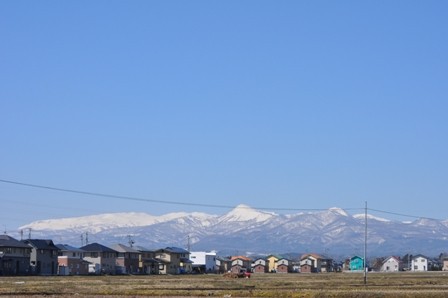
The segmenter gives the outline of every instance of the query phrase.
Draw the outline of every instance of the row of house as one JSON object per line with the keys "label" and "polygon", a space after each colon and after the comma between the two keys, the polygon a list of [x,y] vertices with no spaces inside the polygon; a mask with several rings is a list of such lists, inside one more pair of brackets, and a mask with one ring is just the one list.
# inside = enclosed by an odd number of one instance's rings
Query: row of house
{"label": "row of house", "polygon": [[[220,273],[231,272],[238,273],[243,270],[255,273],[290,273],[294,272],[309,273],[344,271],[364,271],[364,259],[356,255],[339,264],[330,257],[312,253],[302,255],[297,261],[275,255],[270,255],[266,257],[251,258],[244,256],[218,257],[216,252],[190,252],[184,249],[175,247],[169,247],[153,250],[138,246],[134,247],[118,244],[109,247],[96,243],[89,244],[79,248],[64,244],[55,245],[52,240],[30,239],[19,241],[7,235],[0,235],[0,275],[26,275],[30,274],[43,275],[129,274],[162,274],[203,273]],[[375,259],[367,266],[371,270],[386,272],[392,272],[405,270],[416,271],[426,271],[430,269],[430,260],[422,255],[409,256],[405,257],[406,265],[401,258],[394,256]],[[444,256],[443,261],[442,270],[448,270],[448,256]]]}
{"label": "row of house", "polygon": [[100,274],[176,274],[192,272],[192,262],[189,258],[190,253],[182,248],[168,247],[162,249],[152,250],[141,247],[130,247],[120,244],[109,247],[96,243],[89,244],[79,248],[64,244],[55,245],[52,240],[30,239],[19,241],[7,235],[0,235],[0,275],[73,275]]}

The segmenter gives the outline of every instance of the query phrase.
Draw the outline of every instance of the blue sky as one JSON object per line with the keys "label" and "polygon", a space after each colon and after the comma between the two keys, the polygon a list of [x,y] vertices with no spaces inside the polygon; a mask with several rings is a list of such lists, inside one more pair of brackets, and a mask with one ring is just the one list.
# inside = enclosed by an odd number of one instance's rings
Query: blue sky
{"label": "blue sky", "polygon": [[[366,200],[371,208],[401,213],[446,219],[448,184],[448,58],[447,1],[61,1],[3,1],[0,10],[0,131],[0,179],[64,188],[157,200],[204,204],[246,205],[270,208],[363,208]],[[0,183],[0,224],[7,230],[35,220],[113,212],[141,211],[156,214],[178,211],[199,211],[217,214],[229,211],[223,209],[131,201],[71,194]]]}

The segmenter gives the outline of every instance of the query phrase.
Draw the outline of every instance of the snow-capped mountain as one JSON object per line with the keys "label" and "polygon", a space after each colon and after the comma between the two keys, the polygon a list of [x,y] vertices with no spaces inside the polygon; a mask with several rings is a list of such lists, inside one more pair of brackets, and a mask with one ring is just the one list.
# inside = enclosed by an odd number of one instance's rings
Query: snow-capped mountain
{"label": "snow-capped mountain", "polygon": [[[125,213],[103,214],[91,216],[35,221],[18,229],[31,229],[33,238],[49,238],[58,243],[67,243],[77,246],[81,245],[80,236],[88,232],[90,242],[100,242],[105,244],[126,243],[129,235],[140,246],[151,248],[158,248],[166,246],[186,246],[188,240],[193,250],[216,250],[229,253],[249,251],[259,253],[300,252],[325,252],[339,255],[348,254],[362,254],[364,248],[365,230],[365,214],[350,215],[341,208],[333,208],[323,211],[292,214],[279,214],[257,210],[245,205],[240,205],[223,215],[213,215],[202,213],[172,213],[160,216],[155,216],[144,213]],[[448,250],[448,221],[440,221],[429,219],[419,219],[412,222],[399,222],[373,216],[369,214],[367,218],[368,228],[367,246],[370,254],[399,254],[414,253],[437,254]]]}

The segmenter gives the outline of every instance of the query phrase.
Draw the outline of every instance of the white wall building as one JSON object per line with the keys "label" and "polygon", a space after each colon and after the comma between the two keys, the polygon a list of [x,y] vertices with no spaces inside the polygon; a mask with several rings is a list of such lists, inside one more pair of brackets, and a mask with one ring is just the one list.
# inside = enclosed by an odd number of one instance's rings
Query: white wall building
{"label": "white wall building", "polygon": [[414,271],[428,271],[428,260],[425,256],[421,255],[417,255],[412,258],[411,270]]}
{"label": "white wall building", "polygon": [[192,264],[193,270],[193,271],[197,271],[203,273],[215,273],[216,271],[216,251],[213,251],[209,252],[190,252],[190,260],[194,263]]}

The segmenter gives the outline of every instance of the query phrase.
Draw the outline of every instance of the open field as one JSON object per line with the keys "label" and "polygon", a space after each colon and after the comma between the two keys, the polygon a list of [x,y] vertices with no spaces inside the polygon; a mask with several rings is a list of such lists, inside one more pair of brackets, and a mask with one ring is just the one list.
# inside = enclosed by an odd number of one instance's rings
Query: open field
{"label": "open field", "polygon": [[228,279],[220,275],[191,275],[169,276],[116,276],[30,277],[0,277],[0,295],[4,297],[21,296],[34,297],[63,296],[76,295],[82,297],[104,297],[108,296],[121,297],[151,296],[174,297],[193,297],[197,296],[216,297],[448,297],[448,273],[440,272],[428,272],[426,273],[369,273],[367,286],[364,286],[362,273],[301,274],[255,274],[249,279]]}

